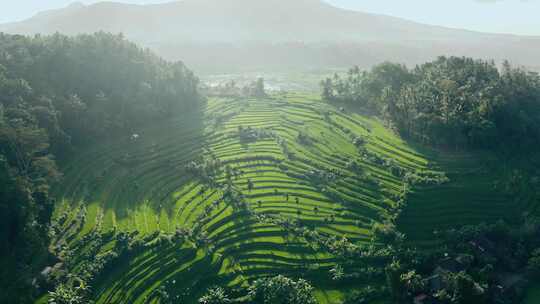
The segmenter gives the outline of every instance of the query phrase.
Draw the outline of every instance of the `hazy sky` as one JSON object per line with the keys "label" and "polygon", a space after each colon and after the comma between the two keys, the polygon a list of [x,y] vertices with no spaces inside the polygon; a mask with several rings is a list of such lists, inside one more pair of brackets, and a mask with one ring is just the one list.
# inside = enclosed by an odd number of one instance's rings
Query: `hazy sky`
{"label": "hazy sky", "polygon": [[[533,35],[540,35],[540,0],[324,0],[330,3],[341,7],[401,17],[416,21],[430,24],[490,32],[500,32]],[[20,20],[27,18],[40,11],[48,9],[63,7],[74,1],[66,0],[0,0],[0,23]],[[170,2],[170,0],[116,0],[120,2],[144,4],[151,3]],[[101,2],[96,0],[88,0],[80,2],[89,3]]]}

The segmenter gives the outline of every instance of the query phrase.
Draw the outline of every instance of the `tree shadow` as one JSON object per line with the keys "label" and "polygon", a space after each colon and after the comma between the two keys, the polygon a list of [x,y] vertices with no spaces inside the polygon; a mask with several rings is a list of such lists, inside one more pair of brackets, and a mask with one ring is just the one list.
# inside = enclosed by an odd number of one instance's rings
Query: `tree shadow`
{"label": "tree shadow", "polygon": [[175,200],[174,193],[180,189],[190,180],[187,175],[184,165],[202,156],[205,145],[203,104],[196,109],[161,120],[148,123],[133,130],[133,134],[115,135],[76,153],[74,157],[63,164],[64,178],[54,189],[56,196],[74,205],[80,202],[91,203],[98,202],[105,212],[113,210],[118,221],[124,218],[133,210],[137,210],[146,203],[158,216],[163,209],[170,213],[174,208]]}

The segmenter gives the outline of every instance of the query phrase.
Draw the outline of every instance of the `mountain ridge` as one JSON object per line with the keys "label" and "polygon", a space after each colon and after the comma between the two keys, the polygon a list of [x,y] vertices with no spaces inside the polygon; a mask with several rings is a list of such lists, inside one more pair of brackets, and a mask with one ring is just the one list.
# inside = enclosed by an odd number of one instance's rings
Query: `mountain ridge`
{"label": "mountain ridge", "polygon": [[[219,57],[233,62],[235,49],[246,50],[246,45],[260,45],[256,53],[265,53],[269,50],[288,44],[305,43],[306,58],[312,58],[308,66],[320,66],[319,61],[332,61],[328,52],[323,54],[317,45],[323,44],[331,48],[339,48],[341,52],[355,52],[359,56],[369,54],[379,58],[374,61],[395,60],[410,64],[421,62],[438,55],[460,55],[470,51],[472,56],[497,60],[508,59],[523,65],[537,65],[529,50],[532,46],[540,46],[540,37],[478,32],[425,24],[385,15],[367,13],[339,8],[319,0],[272,0],[264,1],[242,0],[184,0],[157,4],[127,4],[110,1],[86,5],[76,2],[64,8],[40,13],[29,19],[14,23],[0,25],[0,31],[15,34],[52,34],[56,32],[71,35],[104,31],[124,34],[127,38],[156,51],[169,59],[184,59],[188,62],[203,62],[208,58]],[[212,52],[211,47],[221,48],[227,44],[227,50],[220,53]],[[389,52],[397,56],[377,56]],[[426,54],[417,60],[412,59],[419,54]],[[343,49],[344,45],[351,45],[355,48]],[[284,58],[293,66],[297,64]],[[358,62],[346,62],[348,66]]]}
{"label": "mountain ridge", "polygon": [[[366,23],[371,22],[371,26],[380,26],[386,23],[391,29],[396,30],[396,25],[413,27],[417,30],[427,27],[431,30],[435,30],[465,34],[486,35],[501,35],[507,37],[523,37],[516,35],[479,32],[463,29],[455,29],[442,26],[425,24],[401,18],[380,14],[367,13],[335,7],[323,1],[315,0],[297,0],[293,1],[275,0],[265,1],[227,0],[223,1],[207,0],[184,0],[157,4],[128,4],[111,1],[100,2],[87,5],[80,2],[75,2],[63,8],[41,12],[28,19],[17,22],[0,25],[1,29],[15,33],[28,34],[41,32],[52,33],[56,31],[76,33],[82,33],[88,30],[83,29],[79,31],[76,26],[66,26],[65,22],[70,20],[49,20],[53,18],[72,18],[76,15],[78,21],[85,20],[85,15],[98,13],[102,16],[101,21],[107,17],[126,18],[122,15],[131,14],[131,18],[143,16],[153,22],[156,17],[172,18],[182,16],[194,9],[207,10],[207,14],[212,17],[221,16],[225,18],[242,17],[244,22],[249,21],[253,22],[260,18],[263,11],[265,15],[281,16],[278,21],[287,21],[290,25],[298,26],[290,16],[302,10],[311,9],[310,14],[319,17],[336,17],[328,23],[324,19],[318,20],[331,29],[331,23],[338,24],[335,19],[342,18],[341,23],[356,25],[362,20]],[[126,25],[118,24],[117,30],[124,32],[130,32]],[[351,36],[345,41],[357,41],[363,38]],[[285,3],[289,6],[282,8],[275,5]],[[341,37],[338,33],[329,31],[332,36]],[[95,23],[94,30],[104,29]],[[268,9],[274,9],[274,14],[267,14]],[[202,15],[200,11],[195,14],[199,19]],[[380,40],[381,35],[377,35],[372,37]],[[210,12],[210,7],[214,7],[214,13]],[[249,19],[250,15],[257,18]],[[271,19],[261,21],[276,21]],[[313,18],[307,20],[314,22]],[[126,11],[119,12],[122,8]],[[209,17],[202,20],[208,21]],[[355,23],[352,19],[357,19]],[[52,28],[47,28],[48,24]],[[365,34],[365,30],[361,32]]]}

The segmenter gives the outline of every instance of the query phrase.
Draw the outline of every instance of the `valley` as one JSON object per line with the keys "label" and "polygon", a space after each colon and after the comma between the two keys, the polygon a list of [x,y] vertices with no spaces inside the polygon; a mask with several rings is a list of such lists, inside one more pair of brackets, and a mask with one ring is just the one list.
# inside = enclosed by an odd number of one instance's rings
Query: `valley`
{"label": "valley", "polygon": [[[162,287],[171,298],[193,304],[212,284],[238,290],[250,280],[276,274],[305,277],[314,285],[319,303],[339,303],[345,293],[369,284],[379,287],[385,284],[384,274],[376,270],[369,282],[360,277],[346,283],[332,280],[331,269],[345,261],[328,242],[345,240],[367,252],[370,246],[383,247],[373,235],[373,225],[385,222],[398,212],[398,198],[404,186],[402,171],[417,173],[443,172],[451,178],[447,183],[416,188],[407,202],[398,223],[412,240],[432,239],[431,230],[447,228],[459,222],[466,224],[507,216],[513,208],[504,197],[493,192],[492,211],[482,209],[486,200],[484,189],[473,185],[491,185],[491,181],[483,181],[482,166],[469,157],[461,155],[439,157],[436,153],[415,148],[389,130],[377,119],[323,103],[317,96],[291,93],[286,95],[275,94],[263,99],[235,98],[211,98],[199,113],[203,119],[182,116],[137,131],[137,136],[111,140],[80,153],[63,167],[66,182],[54,190],[58,199],[55,220],[59,234],[51,244],[69,247],[70,255],[66,261],[75,269],[84,269],[84,257],[90,255],[104,256],[119,248],[119,235],[140,242],[141,248],[132,250],[118,264],[95,279],[93,296],[97,303],[148,303],[159,302]],[[367,266],[380,268],[386,257],[366,258],[347,264],[347,271],[360,271]],[[449,193],[444,201],[431,194],[433,191]],[[466,195],[474,200],[461,201],[457,195]],[[463,207],[457,208],[456,201],[463,202]],[[448,213],[444,208],[455,208]]]}

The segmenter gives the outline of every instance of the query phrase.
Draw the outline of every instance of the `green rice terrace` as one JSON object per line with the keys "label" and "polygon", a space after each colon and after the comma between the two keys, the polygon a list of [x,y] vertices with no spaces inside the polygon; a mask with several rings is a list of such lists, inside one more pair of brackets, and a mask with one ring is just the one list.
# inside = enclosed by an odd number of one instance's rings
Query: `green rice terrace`
{"label": "green rice terrace", "polygon": [[163,303],[161,295],[163,291],[177,303],[196,303],[209,287],[217,285],[237,290],[255,279],[280,274],[295,278],[306,278],[315,288],[319,303],[339,303],[349,291],[365,285],[382,286],[386,284],[382,262],[375,255],[367,255],[350,266],[361,275],[338,282],[334,278],[347,246],[360,246],[366,252],[385,245],[373,236],[373,226],[395,219],[399,230],[405,233],[410,241],[428,247],[438,244],[433,231],[454,226],[511,217],[536,206],[510,203],[520,198],[511,197],[489,176],[490,156],[427,150],[407,143],[376,119],[320,101],[320,96],[284,94],[258,99],[211,98],[197,116],[180,117],[154,124],[149,128],[135,131],[132,137],[111,140],[94,146],[63,165],[63,183],[54,190],[57,201],[51,248],[56,252],[66,248],[64,260],[74,272],[85,271],[86,260],[99,257],[106,261],[112,249],[124,245],[130,240],[136,248],[107,271],[99,275],[92,286],[92,296],[96,303]]}

